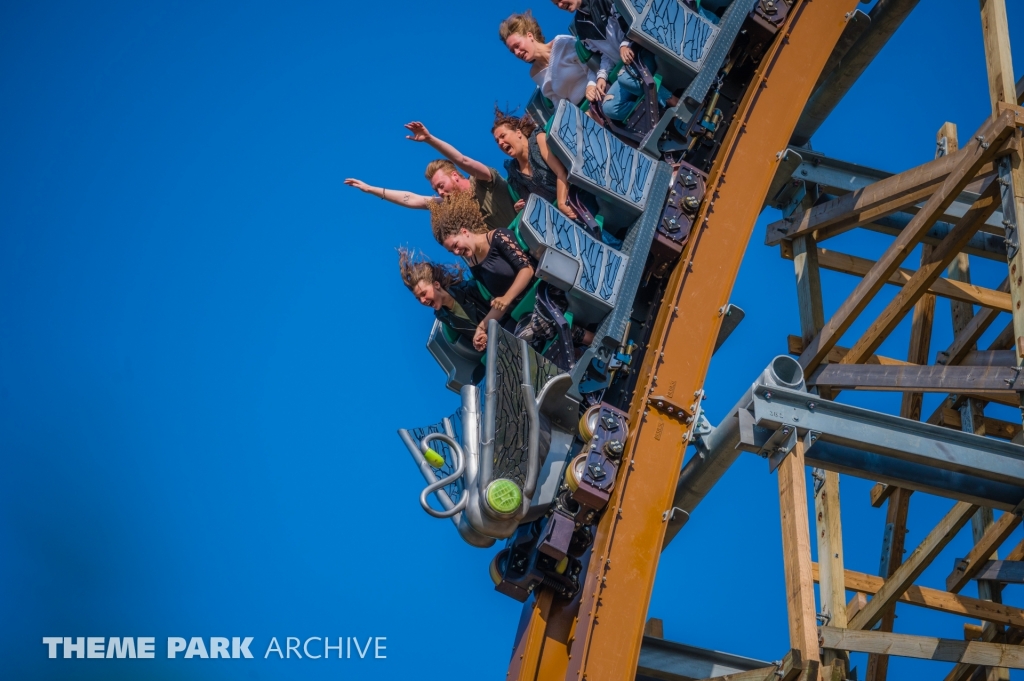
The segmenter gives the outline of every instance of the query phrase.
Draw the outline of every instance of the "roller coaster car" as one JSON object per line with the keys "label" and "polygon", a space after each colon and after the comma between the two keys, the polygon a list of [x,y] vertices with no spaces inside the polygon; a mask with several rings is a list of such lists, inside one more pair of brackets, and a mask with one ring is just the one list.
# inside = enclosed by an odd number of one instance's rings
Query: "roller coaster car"
{"label": "roller coaster car", "polygon": [[[553,504],[574,439],[579,403],[566,395],[572,383],[571,378],[492,320],[489,325],[484,388],[465,383],[460,390],[462,406],[454,415],[430,427],[398,431],[429,485],[421,492],[420,503],[428,515],[452,519],[465,541],[476,546],[488,547],[496,539],[511,537],[521,523],[529,522],[546,513]],[[438,510],[428,504],[428,496],[433,493],[442,508]]]}
{"label": "roller coaster car", "polygon": [[[510,539],[507,547],[496,556],[491,569],[498,591],[523,601],[541,583],[568,597],[575,593],[583,565],[580,559],[593,537],[592,526],[613,489],[628,430],[625,415],[607,404],[590,408],[578,421],[579,403],[567,394],[573,379],[494,322],[490,322],[483,389],[469,383],[461,388],[462,407],[454,414],[429,427],[398,431],[427,483],[420,496],[420,504],[430,516],[451,519],[466,542],[486,549],[497,539]],[[429,495],[434,495],[437,505],[431,505]]]}
{"label": "roller coaster car", "polygon": [[700,141],[728,125],[728,112],[718,112],[714,102],[707,106],[709,98],[717,93],[725,77],[737,66],[757,62],[788,15],[791,0],[706,0],[698,4],[690,0],[613,0],[629,27],[627,37],[655,56],[655,70],[667,90],[682,94],[679,104],[666,110],[657,123],[638,145],[652,154],[665,154],[666,160],[688,160],[691,164],[706,169],[704,162],[711,153],[697,159],[693,148],[695,139]]}

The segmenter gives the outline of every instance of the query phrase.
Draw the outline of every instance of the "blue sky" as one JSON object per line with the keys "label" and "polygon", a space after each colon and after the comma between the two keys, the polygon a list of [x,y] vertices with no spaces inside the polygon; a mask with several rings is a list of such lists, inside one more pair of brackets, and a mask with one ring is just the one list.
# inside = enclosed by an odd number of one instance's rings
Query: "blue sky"
{"label": "blue sky", "polygon": [[[422,483],[394,429],[433,422],[458,406],[424,347],[430,320],[395,277],[395,246],[408,243],[439,257],[424,213],[400,209],[341,185],[345,177],[428,193],[422,170],[434,153],[404,139],[403,122],[418,120],[468,154],[500,168],[503,157],[488,134],[493,106],[524,105],[533,88],[525,68],[498,43],[497,22],[522,4],[489,3],[366,3],[5,3],[0,9],[0,445],[6,466],[0,485],[0,658],[10,679],[251,679],[502,678],[508,659],[520,605],[493,592],[486,568],[492,553],[464,546],[448,522],[427,518],[415,501]],[[698,510],[662,560],[650,609],[672,639],[770,660],[787,648],[776,484],[760,459],[743,457]],[[815,150],[895,172],[932,158],[935,131],[949,119],[966,139],[989,113],[978,9],[973,3],[932,0],[915,11],[813,140]],[[733,296],[748,317],[715,359],[707,383],[709,416],[715,422],[798,327],[791,263],[762,244],[768,210],[755,229]],[[205,636],[253,636],[255,660],[48,661],[42,636],[156,636]],[[262,660],[273,636],[387,636],[387,660]],[[843,478],[843,518],[849,568],[876,573],[884,512],[867,505],[867,482]],[[903,632],[961,637],[957,618],[903,607],[896,625]],[[908,545],[915,545],[951,503],[922,495],[912,503]],[[852,232],[829,244],[837,250],[877,257],[887,240]],[[970,541],[966,531],[920,582],[937,586]],[[827,311],[834,310],[856,282],[850,276],[823,273]],[[532,5],[548,34],[564,31],[569,17],[544,1]],[[952,339],[948,303],[939,300],[932,354]],[[994,286],[1006,275],[1000,264],[974,261],[974,282]],[[893,660],[893,674],[944,673],[944,664]],[[895,412],[893,396],[857,394],[843,398]],[[906,324],[879,351],[901,357],[907,346]],[[1024,26],[1024,2],[1009,0],[1010,27]],[[863,329],[884,302],[883,296],[850,333]]]}

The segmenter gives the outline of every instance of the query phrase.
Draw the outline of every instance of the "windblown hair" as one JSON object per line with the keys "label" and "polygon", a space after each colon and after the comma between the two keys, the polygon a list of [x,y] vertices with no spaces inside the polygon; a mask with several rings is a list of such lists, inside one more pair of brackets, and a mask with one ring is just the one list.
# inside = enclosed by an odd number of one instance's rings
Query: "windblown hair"
{"label": "windblown hair", "polygon": [[435,174],[439,171],[443,171],[447,174],[454,172],[458,172],[457,166],[451,161],[447,159],[437,159],[430,162],[427,166],[425,172],[426,179],[431,182]]}
{"label": "windblown hair", "polygon": [[432,286],[434,282],[439,283],[442,288],[446,290],[464,280],[464,270],[459,264],[444,264],[436,263],[408,248],[402,247],[398,249],[400,274],[403,282],[411,292],[420,281]]}
{"label": "windblown hair", "polygon": [[503,111],[497,106],[495,106],[494,122],[491,129],[492,135],[498,127],[505,126],[511,130],[521,132],[524,136],[528,137],[537,129],[537,125],[529,113],[525,113],[521,116],[516,116],[511,112]]}
{"label": "windblown hair", "polygon": [[472,233],[485,233],[489,231],[473,192],[469,191],[460,191],[449,194],[441,201],[431,203],[429,207],[431,215],[431,223],[433,234],[438,243],[443,245],[445,240],[465,229]]}
{"label": "windblown hair", "polygon": [[499,28],[499,35],[503,45],[511,35],[516,34],[524,36],[529,33],[532,34],[535,40],[541,43],[546,43],[539,24],[533,16],[529,9],[524,13],[511,15],[500,23]]}

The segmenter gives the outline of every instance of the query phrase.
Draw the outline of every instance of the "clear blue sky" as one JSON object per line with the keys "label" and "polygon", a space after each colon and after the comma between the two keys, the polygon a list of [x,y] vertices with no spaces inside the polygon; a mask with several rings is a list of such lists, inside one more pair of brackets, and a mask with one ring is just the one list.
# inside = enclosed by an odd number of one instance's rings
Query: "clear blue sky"
{"label": "clear blue sky", "polygon": [[[422,483],[394,429],[434,422],[458,405],[423,346],[430,320],[395,277],[395,247],[406,242],[439,256],[424,213],[402,210],[341,185],[345,177],[428,193],[421,171],[433,153],[404,139],[403,122],[418,119],[466,153],[499,167],[503,157],[488,135],[493,105],[524,105],[532,89],[525,66],[509,55],[495,36],[498,20],[524,5],[502,2],[413,3],[5,3],[0,10],[0,442],[5,469],[0,478],[0,662],[5,679],[503,679],[520,605],[493,592],[486,568],[492,553],[464,546],[448,522],[427,518],[415,501]],[[662,560],[649,614],[663,618],[668,638],[769,660],[782,657],[787,641],[776,485],[760,459],[744,457],[702,505]],[[830,155],[896,171],[932,158],[935,131],[949,119],[968,137],[989,112],[979,18],[974,2],[924,1],[817,135],[813,147]],[[709,414],[715,422],[798,327],[791,263],[761,244],[767,211],[755,230],[733,298],[748,318],[715,359],[707,384]],[[48,661],[42,636],[155,636],[159,658],[166,636],[253,636],[255,660]],[[387,660],[263,660],[271,636],[387,636]],[[844,478],[844,524],[849,568],[876,573],[884,511],[869,508],[866,482]],[[902,607],[897,627],[905,632],[961,637],[956,618]],[[922,495],[912,503],[908,545],[915,545],[951,504]],[[885,239],[851,232],[830,247],[866,256],[881,253]],[[921,580],[937,586],[970,540],[966,532]],[[541,0],[532,5],[548,34],[563,32],[569,16]],[[856,282],[825,272],[826,308],[834,310]],[[933,352],[951,339],[948,304],[939,301]],[[976,284],[997,285],[1006,268],[981,261],[973,271]],[[940,675],[947,665],[898,661],[893,673]],[[855,394],[850,400],[895,410],[894,398]],[[1024,26],[1024,2],[1009,0],[1010,27]],[[905,353],[905,327],[881,351]],[[1015,33],[1018,78],[1024,54],[1024,34]]]}

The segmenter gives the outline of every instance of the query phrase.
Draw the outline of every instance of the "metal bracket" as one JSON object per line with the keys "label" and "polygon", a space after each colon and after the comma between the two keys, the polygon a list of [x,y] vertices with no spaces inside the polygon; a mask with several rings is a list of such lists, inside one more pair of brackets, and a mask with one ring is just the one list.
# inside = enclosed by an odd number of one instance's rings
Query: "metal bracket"
{"label": "metal bracket", "polygon": [[759,453],[763,457],[768,458],[769,462],[769,472],[773,473],[778,467],[787,455],[795,448],[798,435],[795,425],[785,424],[775,432],[764,445]]}
{"label": "metal bracket", "polygon": [[825,471],[820,468],[812,468],[813,490],[814,497],[816,497],[824,485],[825,481]]}
{"label": "metal bracket", "polygon": [[888,570],[891,563],[891,557],[892,541],[895,528],[893,523],[887,523],[884,528],[883,536],[882,549],[878,574],[883,578],[887,578],[889,574]]}
{"label": "metal bracket", "polygon": [[666,397],[659,395],[655,395],[648,398],[648,405],[660,412],[672,418],[678,418],[687,423],[693,422],[693,413],[687,408],[681,406]]}

